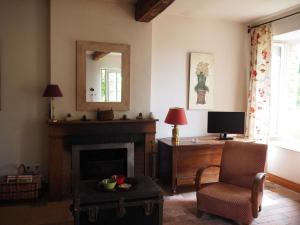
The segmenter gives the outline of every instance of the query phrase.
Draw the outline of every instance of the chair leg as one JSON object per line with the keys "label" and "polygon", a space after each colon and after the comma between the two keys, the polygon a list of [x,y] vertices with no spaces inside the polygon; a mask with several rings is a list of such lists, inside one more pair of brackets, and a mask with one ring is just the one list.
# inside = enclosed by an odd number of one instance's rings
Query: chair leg
{"label": "chair leg", "polygon": [[197,217],[200,218],[203,216],[203,212],[201,210],[197,210]]}

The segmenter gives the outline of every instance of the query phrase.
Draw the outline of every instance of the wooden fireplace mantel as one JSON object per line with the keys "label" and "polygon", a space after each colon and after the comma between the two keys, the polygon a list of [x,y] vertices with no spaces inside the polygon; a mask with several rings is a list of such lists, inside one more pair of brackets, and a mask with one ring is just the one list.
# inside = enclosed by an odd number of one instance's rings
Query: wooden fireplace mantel
{"label": "wooden fireplace mantel", "polygon": [[71,194],[71,149],[72,145],[89,144],[112,143],[134,142],[135,154],[135,175],[143,175],[154,176],[153,172],[152,157],[154,150],[156,127],[156,120],[144,119],[140,120],[123,120],[101,121],[79,121],[49,122],[49,137],[50,141],[49,158],[49,200],[61,200],[62,198]]}

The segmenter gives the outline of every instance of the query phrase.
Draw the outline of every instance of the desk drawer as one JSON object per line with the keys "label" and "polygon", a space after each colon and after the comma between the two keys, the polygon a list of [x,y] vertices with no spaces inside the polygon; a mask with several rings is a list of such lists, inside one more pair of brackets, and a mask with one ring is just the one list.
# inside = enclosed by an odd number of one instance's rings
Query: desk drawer
{"label": "desk drawer", "polygon": [[[202,176],[201,183],[206,183],[217,182],[219,179],[219,168],[215,167],[216,168],[209,168],[206,170],[204,172]],[[196,172],[194,174],[190,174],[190,176],[178,176],[177,179],[176,184],[180,186],[181,185],[194,185]]]}
{"label": "desk drawer", "polygon": [[[221,161],[222,149],[221,147],[213,147],[199,148],[194,147],[190,148],[178,149],[177,173],[177,177],[180,178],[184,178],[189,177],[187,178],[195,177],[196,172],[199,167],[201,167],[214,164],[215,165],[220,165]],[[208,178],[211,174],[216,175],[218,170],[216,168],[212,168],[208,173],[207,171],[207,179],[210,179]]]}

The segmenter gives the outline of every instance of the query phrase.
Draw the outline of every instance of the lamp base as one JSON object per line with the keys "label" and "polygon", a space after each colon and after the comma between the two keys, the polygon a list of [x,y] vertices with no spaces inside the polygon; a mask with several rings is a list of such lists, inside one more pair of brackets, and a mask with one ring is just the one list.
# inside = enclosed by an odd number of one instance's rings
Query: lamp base
{"label": "lamp base", "polygon": [[179,130],[177,125],[174,125],[174,128],[172,130],[172,139],[171,140],[173,144],[179,144]]}

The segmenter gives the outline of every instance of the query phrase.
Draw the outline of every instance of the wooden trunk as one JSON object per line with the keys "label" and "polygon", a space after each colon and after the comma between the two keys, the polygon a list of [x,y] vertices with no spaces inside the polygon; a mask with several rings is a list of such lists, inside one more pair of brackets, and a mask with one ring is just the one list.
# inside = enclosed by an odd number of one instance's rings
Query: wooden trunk
{"label": "wooden trunk", "polygon": [[120,225],[124,224],[137,225],[143,224],[144,225],[162,225],[163,205],[163,197],[160,188],[154,183],[150,177],[136,177],[137,184],[134,190],[122,192],[108,192],[96,190],[97,182],[81,182],[79,190],[75,195],[73,207],[71,207],[74,217],[75,225],[88,225],[92,224],[99,225]]}

